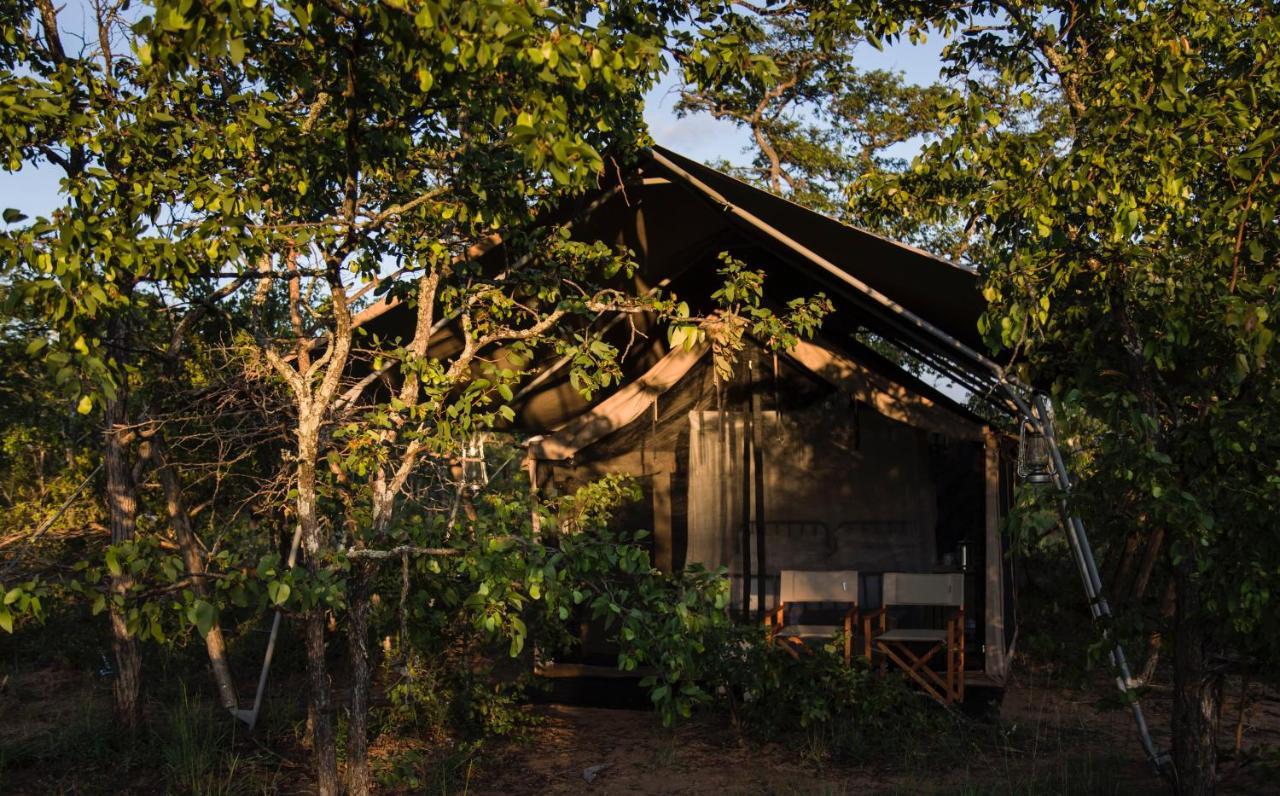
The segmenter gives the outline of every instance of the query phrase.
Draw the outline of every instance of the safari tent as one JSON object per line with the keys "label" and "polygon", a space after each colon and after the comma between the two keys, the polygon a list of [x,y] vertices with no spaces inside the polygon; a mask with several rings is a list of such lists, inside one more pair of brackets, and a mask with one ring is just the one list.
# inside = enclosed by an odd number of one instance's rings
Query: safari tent
{"label": "safari tent", "polygon": [[[823,292],[836,304],[817,337],[779,355],[750,340],[731,380],[718,381],[705,348],[668,350],[666,334],[643,318],[638,333],[620,318],[604,325],[625,351],[623,384],[588,403],[570,384],[564,363],[548,363],[518,396],[517,422],[530,437],[526,465],[539,491],[561,493],[604,473],[625,473],[638,478],[646,498],[617,520],[652,531],[653,561],[666,572],[696,563],[728,571],[735,614],[757,621],[778,606],[783,571],[856,571],[857,604],[871,609],[881,603],[882,572],[953,573],[962,577],[967,680],[971,686],[1002,686],[1016,635],[1011,571],[1000,527],[1010,503],[1013,476],[1009,446],[982,416],[1008,416],[1011,407],[994,387],[979,348],[977,321],[983,306],[975,273],[944,260],[825,217],[657,146],[628,173],[563,212],[575,238],[630,248],[638,261],[634,290],[669,289],[698,310],[709,310],[722,251],[764,272],[766,301],[780,306],[793,297]],[[395,301],[372,307],[360,320],[375,332],[392,332],[399,322]],[[585,638],[583,657],[560,673],[603,671],[612,660]],[[453,345],[447,330],[431,343],[434,351]],[[502,260],[502,244],[498,242],[478,255]]]}

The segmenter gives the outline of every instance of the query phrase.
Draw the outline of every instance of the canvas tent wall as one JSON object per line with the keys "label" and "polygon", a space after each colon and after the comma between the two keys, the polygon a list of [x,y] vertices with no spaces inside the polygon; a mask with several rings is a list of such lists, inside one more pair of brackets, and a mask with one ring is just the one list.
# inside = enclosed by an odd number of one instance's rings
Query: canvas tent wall
{"label": "canvas tent wall", "polygon": [[645,505],[623,516],[622,522],[653,530],[655,563],[668,571],[692,564],[727,568],[734,611],[749,618],[775,606],[782,569],[832,570],[855,569],[863,573],[861,603],[878,604],[880,572],[927,572],[966,564],[968,600],[974,617],[972,663],[995,684],[1003,681],[1007,651],[1004,548],[999,535],[1000,471],[987,472],[989,437],[980,419],[905,374],[897,382],[820,343],[804,343],[791,353],[776,357],[752,343],[729,383],[717,383],[706,350],[675,351],[614,396],[529,446],[541,489],[551,494],[572,489],[605,472],[627,472],[645,485]]}

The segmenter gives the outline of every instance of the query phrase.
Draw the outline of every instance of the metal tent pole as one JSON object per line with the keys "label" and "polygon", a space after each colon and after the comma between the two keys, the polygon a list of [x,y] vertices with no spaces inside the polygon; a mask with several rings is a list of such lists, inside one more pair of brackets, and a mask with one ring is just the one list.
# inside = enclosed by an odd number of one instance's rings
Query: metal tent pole
{"label": "metal tent pole", "polygon": [[[281,609],[276,609],[272,624],[252,708],[248,710],[235,708],[231,712],[236,718],[244,721],[251,732],[254,728],[260,711],[281,622],[282,614]],[[296,527],[291,543],[290,552],[287,561],[287,566],[290,570],[295,566],[297,554],[301,540],[302,528],[300,524]]]}
{"label": "metal tent pole", "polygon": [[[1029,407],[1016,390],[1006,384],[1006,391],[1018,406],[1024,417],[1046,440],[1053,466],[1055,481],[1062,493],[1061,508],[1066,521],[1064,529],[1089,602],[1091,614],[1096,621],[1110,620],[1113,615],[1109,604],[1102,592],[1102,583],[1090,543],[1082,520],[1070,511],[1067,498],[1073,485],[1057,442],[1051,404],[1044,393],[1033,393]],[[1158,771],[1168,765],[1170,759],[1167,753],[1156,751],[1138,696],[1132,689],[1132,677],[1122,645],[1116,639],[1110,651],[1110,658],[1117,675],[1115,682],[1119,690],[1130,706],[1145,753]],[[1103,629],[1104,637],[1111,637],[1110,629],[1104,622]]]}

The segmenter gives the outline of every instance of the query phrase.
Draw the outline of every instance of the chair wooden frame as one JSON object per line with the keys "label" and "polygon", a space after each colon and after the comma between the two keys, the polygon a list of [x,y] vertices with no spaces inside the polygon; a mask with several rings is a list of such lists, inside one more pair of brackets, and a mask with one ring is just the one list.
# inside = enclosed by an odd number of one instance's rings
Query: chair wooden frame
{"label": "chair wooden frame", "polygon": [[[778,606],[766,616],[765,621],[769,641],[776,644],[797,660],[801,651],[805,650],[804,637],[797,634],[787,634],[788,627],[784,624],[788,606],[798,603],[818,602],[852,603],[842,618],[844,641],[843,657],[846,666],[850,665],[853,652],[854,637],[860,625],[860,609],[857,590],[858,573],[853,571],[821,572],[785,571],[781,572],[781,584]],[[839,625],[819,625],[834,629]]]}
{"label": "chair wooden frame", "polygon": [[[863,617],[864,653],[870,662],[878,662],[882,674],[886,673],[887,663],[891,662],[934,699],[945,705],[963,701],[965,686],[965,626],[963,600],[963,577],[954,575],[921,575],[901,573],[885,573],[885,600],[881,607]],[[950,608],[941,637],[933,636],[938,631],[921,629],[897,629],[891,633],[888,627],[888,608],[895,606],[920,606]],[[911,596],[912,587],[930,589],[929,582],[922,579],[948,579],[952,579],[946,586],[949,593],[945,599]],[[927,665],[941,652],[945,658],[945,670],[941,675]],[[893,579],[911,579],[901,587]],[[922,650],[917,649],[924,644],[930,645]]]}

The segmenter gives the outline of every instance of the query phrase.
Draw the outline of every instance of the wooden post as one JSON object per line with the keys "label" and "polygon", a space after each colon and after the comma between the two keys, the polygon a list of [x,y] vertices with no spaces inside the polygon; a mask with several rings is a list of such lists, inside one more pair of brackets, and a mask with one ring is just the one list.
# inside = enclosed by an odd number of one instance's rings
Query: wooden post
{"label": "wooden post", "polygon": [[[731,517],[730,492],[731,486],[730,475],[731,459],[729,455],[729,443],[728,428],[724,397],[725,387],[722,381],[717,377],[715,382],[716,390],[716,407],[718,442],[717,459],[719,515],[722,525],[718,542],[723,552],[723,561],[731,566],[732,558],[732,535],[735,530],[732,526]],[[731,604],[727,609],[727,613],[732,614]],[[730,579],[730,592],[732,592],[732,584]]]}
{"label": "wooden post", "polygon": [[751,469],[751,458],[753,435],[752,417],[750,411],[743,412],[744,424],[742,440],[742,471],[741,494],[742,539],[742,571],[743,575],[742,598],[742,616],[745,621],[750,621],[752,616],[750,607],[752,570],[751,531],[752,486]]}
{"label": "wooden post", "polygon": [[986,673],[998,682],[1003,682],[1006,674],[1004,623],[1004,605],[1003,550],[1000,532],[1000,466],[999,439],[988,426],[983,428],[985,448],[985,567],[986,583],[984,651],[984,668]]}
{"label": "wooden post", "polygon": [[654,544],[654,564],[661,571],[669,574],[673,572],[673,541],[672,537],[671,472],[656,472],[651,476]]}
{"label": "wooden post", "polygon": [[764,459],[763,449],[760,443],[762,435],[762,421],[760,407],[760,397],[753,383],[751,394],[751,432],[750,443],[753,454],[756,549],[757,581],[757,618],[763,620],[765,609],[767,567],[766,550],[766,533]]}
{"label": "wooden post", "polygon": [[526,453],[525,466],[528,474],[531,503],[531,531],[535,539],[540,539],[540,524],[541,520],[538,508],[538,486],[537,459],[530,453]]}

